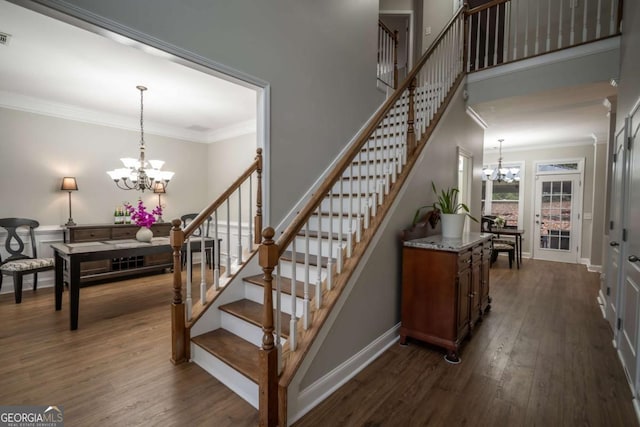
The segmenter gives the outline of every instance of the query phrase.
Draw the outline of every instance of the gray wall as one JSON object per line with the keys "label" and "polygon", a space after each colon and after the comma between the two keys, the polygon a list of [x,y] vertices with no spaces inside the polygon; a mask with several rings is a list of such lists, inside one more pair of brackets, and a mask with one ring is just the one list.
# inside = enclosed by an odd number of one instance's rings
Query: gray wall
{"label": "gray wall", "polygon": [[620,52],[620,78],[618,95],[617,114],[617,124],[616,129],[620,129],[624,124],[624,119],[630,112],[635,102],[640,96],[640,55],[638,55],[638,46],[640,46],[640,5],[638,1],[624,1],[623,24],[623,34]]}
{"label": "gray wall", "polygon": [[[432,180],[439,187],[455,186],[457,182],[457,145],[472,153],[474,160],[474,174],[472,215],[480,217],[480,201],[483,131],[466,115],[464,102],[459,91],[423,153],[423,158],[414,166],[414,174],[406,185],[406,191],[401,193],[396,210],[392,214],[378,244],[374,249],[352,291],[300,385],[302,390],[365,347],[400,321],[401,264],[401,245],[399,238],[401,230],[410,227],[416,208],[433,203]],[[474,223],[474,232],[480,228]]]}
{"label": "gray wall", "polygon": [[341,0],[303,1],[272,0],[268,2],[245,0],[224,1],[172,0],[141,0],[133,2],[126,0],[68,0],[69,4],[268,82],[271,88],[271,150],[270,209],[272,225],[276,225],[309,187],[382,101],[383,96],[376,88],[376,43],[378,0],[346,1]]}
{"label": "gray wall", "polygon": [[[43,225],[63,225],[68,219],[68,193],[59,191],[62,176],[76,176],[79,190],[72,193],[73,219],[79,224],[112,222],[114,208],[126,201],[134,204],[140,196],[140,192],[119,190],[105,172],[121,166],[120,157],[138,157],[139,132],[107,127],[13,110],[0,108],[0,127],[2,135],[0,150],[0,192],[3,196],[3,202],[0,206],[0,217],[29,217],[37,220]],[[207,145],[157,136],[146,133],[147,158],[165,160],[165,169],[177,172],[161,201],[166,207],[163,217],[166,221],[178,217],[185,211],[195,210],[202,205],[200,201],[207,193],[207,186],[202,174],[206,177],[207,165]],[[142,199],[147,206],[155,206],[158,200],[157,195],[145,192]]]}
{"label": "gray wall", "polygon": [[245,171],[254,160],[256,153],[257,144],[256,139],[256,134],[252,133],[231,138],[215,142],[209,145],[208,154],[209,174],[208,187],[209,197],[207,203],[215,199],[223,192],[236,180],[243,171]]}

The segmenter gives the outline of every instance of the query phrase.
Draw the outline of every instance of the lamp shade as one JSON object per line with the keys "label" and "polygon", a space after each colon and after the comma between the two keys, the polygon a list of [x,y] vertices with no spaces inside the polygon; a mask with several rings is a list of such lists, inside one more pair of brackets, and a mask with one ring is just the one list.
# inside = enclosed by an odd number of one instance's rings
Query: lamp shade
{"label": "lamp shade", "polygon": [[78,189],[77,183],[75,177],[63,177],[61,187],[60,189],[66,191],[77,191]]}
{"label": "lamp shade", "polygon": [[163,182],[157,181],[154,183],[153,189],[154,193],[163,194],[167,193],[166,192],[165,186]]}

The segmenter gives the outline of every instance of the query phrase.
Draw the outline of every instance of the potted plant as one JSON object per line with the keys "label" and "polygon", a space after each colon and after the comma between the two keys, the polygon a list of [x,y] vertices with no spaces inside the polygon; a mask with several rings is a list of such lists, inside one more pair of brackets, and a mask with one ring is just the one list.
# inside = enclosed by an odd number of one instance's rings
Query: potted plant
{"label": "potted plant", "polygon": [[468,206],[463,203],[458,203],[458,198],[459,190],[456,188],[449,188],[438,192],[432,181],[432,188],[437,200],[433,203],[432,207],[440,211],[442,224],[442,234],[443,238],[457,239],[461,239],[465,219],[467,216],[477,223],[479,221],[471,215]]}

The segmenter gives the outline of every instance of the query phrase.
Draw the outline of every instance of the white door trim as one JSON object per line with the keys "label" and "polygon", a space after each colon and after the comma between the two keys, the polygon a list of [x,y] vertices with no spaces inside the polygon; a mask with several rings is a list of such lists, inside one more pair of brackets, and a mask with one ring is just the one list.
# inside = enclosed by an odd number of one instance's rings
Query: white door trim
{"label": "white door trim", "polygon": [[379,15],[384,15],[409,16],[409,26],[408,43],[407,74],[413,69],[414,45],[414,10],[383,10],[385,9],[379,11]]}
{"label": "white door trim", "polygon": [[[531,218],[531,236],[532,240],[531,253],[532,258],[536,259],[536,248],[539,242],[536,241],[536,219],[535,215],[536,211],[537,195],[537,185],[539,176],[570,175],[577,175],[579,178],[580,188],[574,200],[576,210],[577,208],[579,216],[576,222],[576,238],[572,245],[578,244],[578,249],[575,253],[576,257],[574,262],[579,263],[582,247],[583,202],[584,184],[584,170],[585,158],[560,158],[562,159],[538,160],[533,163],[533,173],[534,177],[532,191],[532,202],[533,214]],[[538,172],[538,166],[546,163],[578,163],[578,169],[573,171],[551,172]]]}

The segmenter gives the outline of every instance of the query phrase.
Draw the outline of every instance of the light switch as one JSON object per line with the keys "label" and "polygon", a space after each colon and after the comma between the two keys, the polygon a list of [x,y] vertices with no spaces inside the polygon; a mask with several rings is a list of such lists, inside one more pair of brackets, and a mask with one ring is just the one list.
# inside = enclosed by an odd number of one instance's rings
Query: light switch
{"label": "light switch", "polygon": [[430,35],[432,31],[430,26],[426,26],[428,27],[425,27],[425,36]]}

